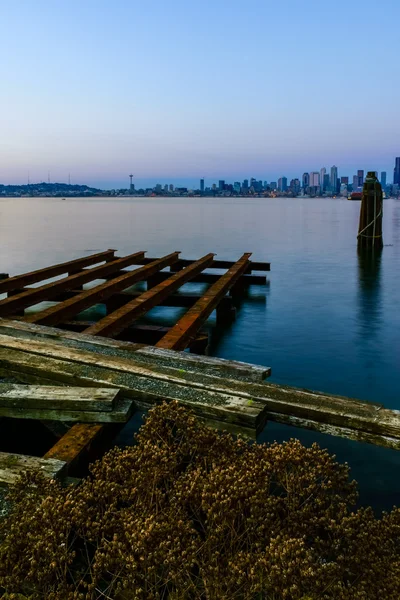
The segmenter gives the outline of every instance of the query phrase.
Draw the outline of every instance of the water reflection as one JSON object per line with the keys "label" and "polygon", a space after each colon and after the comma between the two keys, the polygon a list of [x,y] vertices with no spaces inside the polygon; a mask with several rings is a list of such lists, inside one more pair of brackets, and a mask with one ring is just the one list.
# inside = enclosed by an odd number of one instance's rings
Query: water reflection
{"label": "water reflection", "polygon": [[382,250],[367,251],[363,250],[358,250],[358,279],[359,283],[358,294],[358,316],[362,339],[367,342],[374,341],[377,333],[381,325],[382,310],[381,301],[381,266]]}

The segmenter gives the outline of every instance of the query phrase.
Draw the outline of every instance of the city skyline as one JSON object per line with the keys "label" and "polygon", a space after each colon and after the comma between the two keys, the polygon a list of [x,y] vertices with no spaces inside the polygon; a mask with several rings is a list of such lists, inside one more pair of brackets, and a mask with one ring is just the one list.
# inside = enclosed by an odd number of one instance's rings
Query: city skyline
{"label": "city skyline", "polygon": [[[143,184],[169,179],[193,184],[202,177],[233,179],[253,176],[278,179],[284,170],[289,180],[316,165],[340,165],[342,172],[350,175],[359,166],[389,172],[391,157],[397,155],[399,134],[397,100],[400,84],[395,76],[400,45],[397,28],[400,16],[400,4],[391,0],[381,0],[380,13],[385,15],[384,41],[376,33],[375,4],[370,0],[336,1],[335,12],[341,19],[332,18],[332,5],[315,0],[288,0],[279,4],[255,0],[245,5],[238,0],[207,0],[201,4],[158,0],[146,5],[136,0],[88,0],[84,3],[74,0],[56,7],[50,0],[25,1],[22,12],[19,3],[6,0],[0,5],[0,17],[4,26],[0,42],[1,53],[8,58],[1,64],[2,86],[0,109],[4,116],[0,144],[0,182],[25,184],[28,178],[47,181],[48,170],[52,181],[81,181],[101,187],[121,187],[131,170]],[[379,64],[379,73],[370,68],[372,64]],[[360,34],[368,43],[360,44]]]}

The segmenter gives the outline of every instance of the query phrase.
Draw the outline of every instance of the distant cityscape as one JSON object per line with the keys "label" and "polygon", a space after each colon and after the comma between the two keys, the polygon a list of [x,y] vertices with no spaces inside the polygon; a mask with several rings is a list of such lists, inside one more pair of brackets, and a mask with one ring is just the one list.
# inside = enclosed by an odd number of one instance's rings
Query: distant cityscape
{"label": "distant cityscape", "polygon": [[[230,183],[222,179],[208,186],[205,183],[205,178],[200,179],[198,188],[194,189],[166,184],[157,184],[153,187],[136,189],[133,179],[133,175],[129,175],[130,180],[129,187],[109,190],[104,190],[83,185],[73,185],[62,183],[41,183],[22,185],[0,185],[0,197],[28,197],[32,196],[47,197],[114,196],[144,196],[148,197],[161,196],[221,196],[296,197],[300,196],[323,197],[356,197],[362,192],[365,176],[364,170],[360,169],[352,177],[346,176],[339,176],[338,167],[334,165],[329,171],[324,167],[318,171],[304,172],[301,179],[295,178],[288,181],[287,177],[283,176],[276,181],[259,180],[252,178]],[[387,182],[387,172],[375,173],[381,184],[386,197],[400,197],[400,157],[396,157],[392,183]]]}

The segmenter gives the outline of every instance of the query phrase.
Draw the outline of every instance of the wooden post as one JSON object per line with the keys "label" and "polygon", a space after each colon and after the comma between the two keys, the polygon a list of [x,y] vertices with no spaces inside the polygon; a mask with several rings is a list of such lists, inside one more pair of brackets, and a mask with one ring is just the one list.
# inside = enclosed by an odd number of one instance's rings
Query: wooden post
{"label": "wooden post", "polygon": [[359,229],[357,238],[359,249],[380,249],[383,247],[382,228],[383,199],[382,188],[374,172],[368,172],[363,189],[360,214]]}

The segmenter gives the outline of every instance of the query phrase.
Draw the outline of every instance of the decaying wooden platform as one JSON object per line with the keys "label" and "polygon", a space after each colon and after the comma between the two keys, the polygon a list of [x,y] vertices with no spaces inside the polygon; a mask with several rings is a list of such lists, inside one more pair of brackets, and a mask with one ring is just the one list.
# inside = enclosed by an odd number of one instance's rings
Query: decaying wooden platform
{"label": "decaying wooden platform", "polygon": [[[0,292],[9,296],[0,301],[0,377],[12,378],[17,383],[0,385],[0,417],[69,424],[57,436],[58,440],[41,458],[44,462],[41,467],[52,476],[65,476],[82,455],[108,431],[126,422],[134,412],[161,402],[175,400],[188,407],[207,424],[255,439],[269,420],[319,431],[400,450],[400,413],[368,402],[265,383],[270,368],[181,352],[205,335],[200,330],[214,309],[230,313],[235,308],[231,298],[249,284],[265,284],[265,276],[253,275],[252,270],[269,270],[269,263],[251,263],[249,254],[245,254],[235,263],[215,260],[213,253],[194,261],[180,260],[178,251],[161,258],[147,259],[141,251],[124,258],[116,258],[112,250],[0,281]],[[161,332],[154,346],[135,342],[138,334],[133,324],[153,307],[174,304],[188,309],[175,325]],[[106,304],[107,315],[95,323],[82,322],[76,317],[81,311],[99,303]],[[180,287],[191,280],[209,284],[203,295],[176,294]],[[3,464],[15,462],[14,472],[3,475],[3,479],[12,478],[24,462],[16,455],[15,459],[3,455]],[[26,309],[48,299],[57,302],[51,306],[24,314]],[[140,281],[147,281],[147,291],[129,291],[129,287]],[[99,280],[104,282],[83,291],[82,284]],[[224,274],[204,273],[208,268],[224,269]],[[44,283],[45,279],[63,274],[68,274],[60,280]],[[134,271],[124,271],[130,265],[138,265]],[[0,454],[0,483],[2,470]]]}

